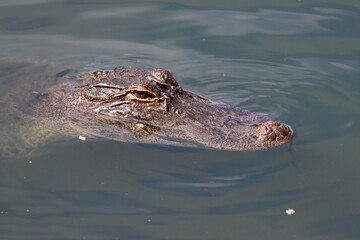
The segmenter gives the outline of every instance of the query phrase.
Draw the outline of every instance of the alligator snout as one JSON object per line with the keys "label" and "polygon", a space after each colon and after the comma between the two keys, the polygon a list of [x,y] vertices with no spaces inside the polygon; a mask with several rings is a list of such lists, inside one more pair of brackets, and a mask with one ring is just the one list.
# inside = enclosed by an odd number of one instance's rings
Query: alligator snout
{"label": "alligator snout", "polygon": [[258,125],[256,129],[250,134],[257,139],[257,141],[264,143],[264,145],[269,144],[269,147],[274,145],[278,145],[285,142],[289,141],[293,136],[293,130],[287,125],[283,123],[276,121],[267,121]]}

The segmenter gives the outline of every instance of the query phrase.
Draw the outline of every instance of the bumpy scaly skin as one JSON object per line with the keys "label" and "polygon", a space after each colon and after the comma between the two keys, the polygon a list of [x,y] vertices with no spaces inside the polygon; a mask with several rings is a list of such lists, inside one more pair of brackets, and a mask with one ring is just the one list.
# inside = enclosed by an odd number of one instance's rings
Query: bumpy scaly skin
{"label": "bumpy scaly skin", "polygon": [[265,116],[221,103],[211,101],[181,88],[170,72],[160,68],[149,71],[131,67],[118,67],[111,71],[100,71],[83,73],[73,78],[68,78],[62,85],[51,88],[36,107],[36,114],[63,127],[70,126],[75,131],[92,136],[98,136],[121,141],[168,144],[188,146],[203,146],[213,148],[231,150],[258,150],[278,146],[290,141],[293,136],[293,131],[288,125],[272,120]]}

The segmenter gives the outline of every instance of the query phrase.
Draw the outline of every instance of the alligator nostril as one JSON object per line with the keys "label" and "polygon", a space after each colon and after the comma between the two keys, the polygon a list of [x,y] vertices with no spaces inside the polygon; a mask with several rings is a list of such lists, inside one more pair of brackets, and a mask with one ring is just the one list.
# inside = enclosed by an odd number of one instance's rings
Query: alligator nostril
{"label": "alligator nostril", "polygon": [[277,121],[270,120],[262,123],[251,133],[252,136],[256,138],[259,143],[260,141],[263,145],[264,144],[278,145],[288,141],[292,138],[293,133],[291,128],[287,125]]}
{"label": "alligator nostril", "polygon": [[290,138],[292,137],[292,133],[293,133],[291,128],[285,124],[280,123],[280,125],[275,127],[274,126],[274,131],[276,134],[278,138]]}

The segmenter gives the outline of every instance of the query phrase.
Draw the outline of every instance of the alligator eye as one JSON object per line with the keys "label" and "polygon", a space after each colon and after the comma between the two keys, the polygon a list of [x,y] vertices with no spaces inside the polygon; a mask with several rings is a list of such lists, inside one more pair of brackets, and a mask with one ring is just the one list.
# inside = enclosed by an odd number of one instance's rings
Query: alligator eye
{"label": "alligator eye", "polygon": [[133,93],[136,98],[143,99],[148,99],[155,98],[155,95],[153,93],[145,91],[139,91],[135,90],[134,92],[133,90]]}
{"label": "alligator eye", "polygon": [[144,102],[154,102],[158,98],[156,94],[147,87],[143,85],[139,84],[135,84],[131,86],[130,85],[128,92],[127,98],[130,99],[137,101]]}

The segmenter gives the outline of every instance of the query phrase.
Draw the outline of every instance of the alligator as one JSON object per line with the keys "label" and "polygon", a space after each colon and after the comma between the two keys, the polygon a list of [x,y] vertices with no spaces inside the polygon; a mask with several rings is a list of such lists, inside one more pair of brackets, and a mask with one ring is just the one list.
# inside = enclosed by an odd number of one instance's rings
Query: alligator
{"label": "alligator", "polygon": [[293,131],[290,126],[260,114],[222,103],[213,101],[183,89],[168,70],[161,68],[148,70],[132,67],[117,67],[113,70],[95,71],[81,73],[72,77],[64,76],[60,83],[42,92],[33,92],[34,99],[22,110],[37,118],[37,122],[44,127],[40,129],[50,128],[66,135],[74,136],[99,137],[126,142],[134,142],[220,149],[227,150],[259,150],[278,146],[293,140]]}

